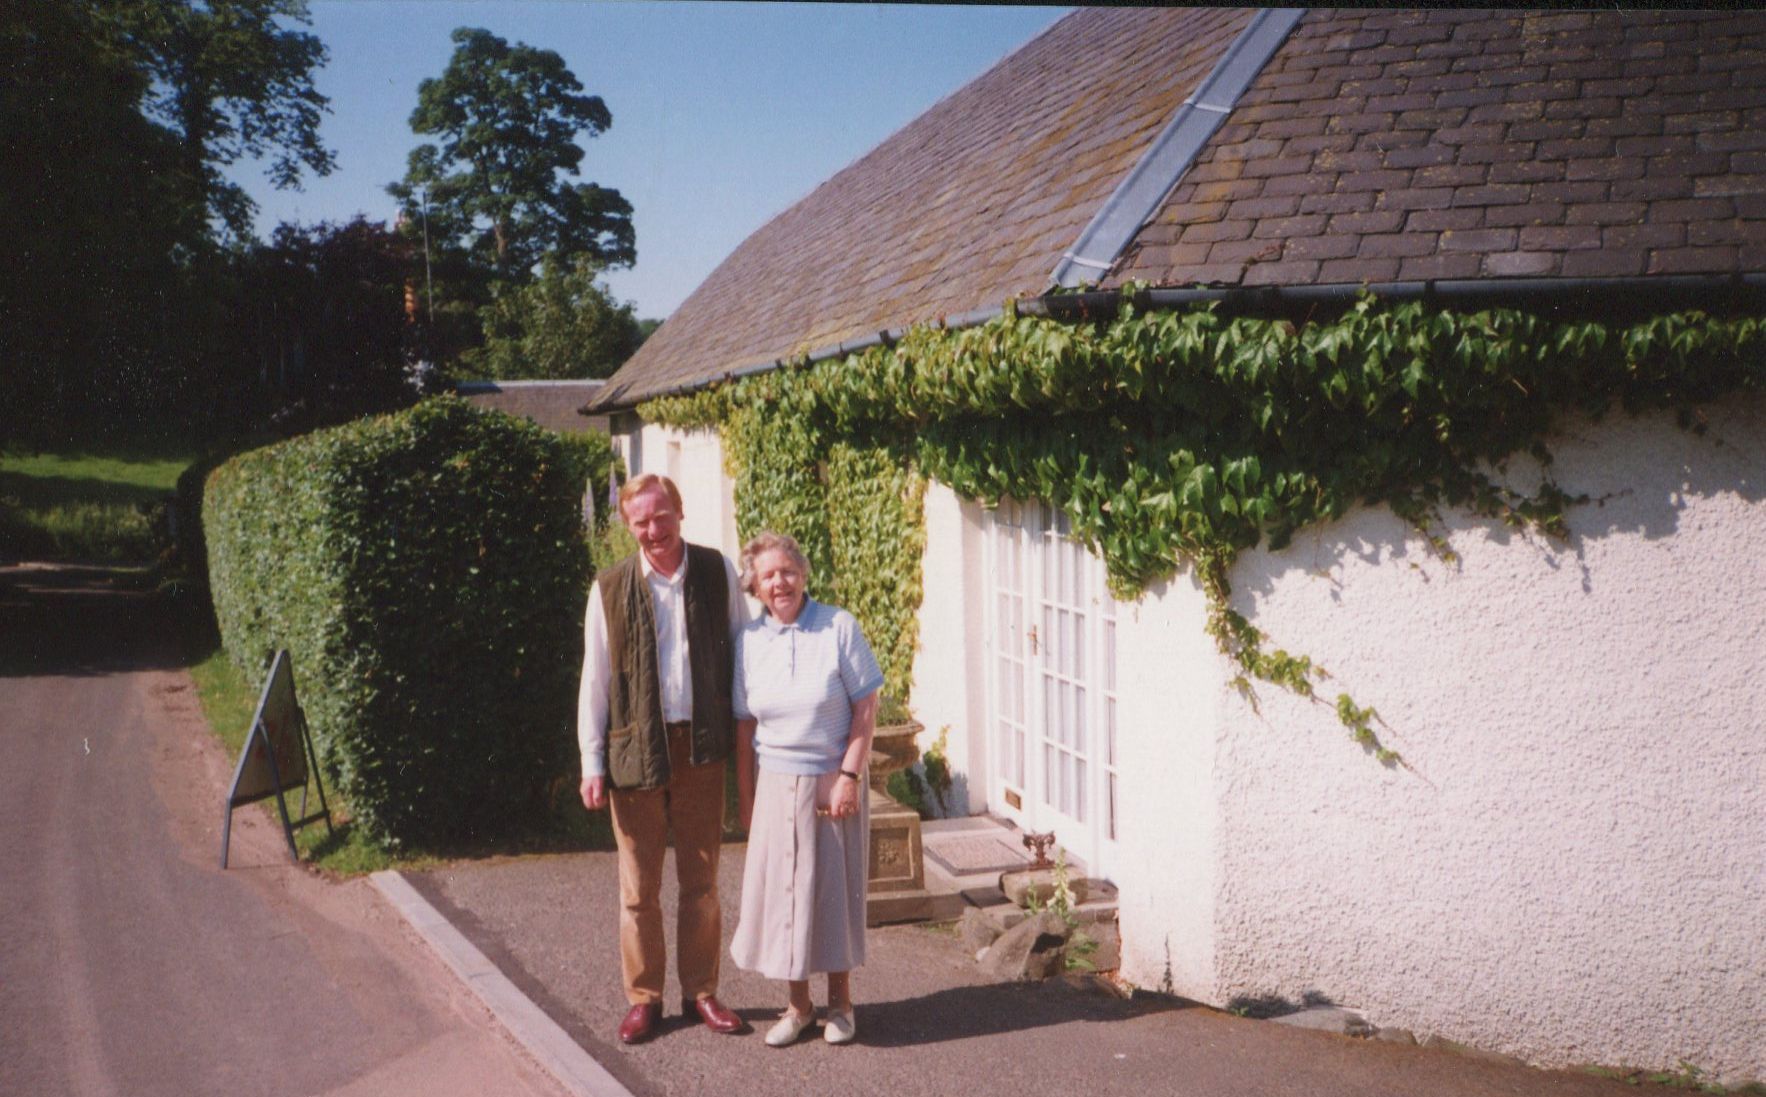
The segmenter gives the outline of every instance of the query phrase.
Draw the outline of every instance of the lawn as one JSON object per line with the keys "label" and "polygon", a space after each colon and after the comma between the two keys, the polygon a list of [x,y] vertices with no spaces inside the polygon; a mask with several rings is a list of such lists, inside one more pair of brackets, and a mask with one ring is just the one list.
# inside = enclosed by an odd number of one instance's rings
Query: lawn
{"label": "lawn", "polygon": [[162,546],[165,528],[163,509],[180,474],[197,456],[187,447],[172,442],[157,445],[97,446],[78,451],[0,453],[0,557],[111,563],[143,563],[152,560]]}

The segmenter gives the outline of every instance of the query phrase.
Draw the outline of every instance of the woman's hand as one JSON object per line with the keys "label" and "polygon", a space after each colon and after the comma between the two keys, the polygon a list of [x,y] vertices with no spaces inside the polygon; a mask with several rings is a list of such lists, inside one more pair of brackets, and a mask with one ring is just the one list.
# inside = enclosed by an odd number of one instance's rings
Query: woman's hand
{"label": "woman's hand", "polygon": [[832,817],[840,818],[857,816],[859,811],[859,801],[860,793],[859,782],[849,777],[842,775],[836,778],[831,795],[829,813]]}

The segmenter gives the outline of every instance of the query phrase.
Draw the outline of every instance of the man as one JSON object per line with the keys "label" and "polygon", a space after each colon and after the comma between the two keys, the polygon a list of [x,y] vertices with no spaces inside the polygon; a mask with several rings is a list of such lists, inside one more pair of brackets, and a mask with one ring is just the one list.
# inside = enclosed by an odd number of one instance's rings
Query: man
{"label": "man", "polygon": [[592,811],[610,805],[618,855],[621,900],[620,947],[625,994],[631,1007],[617,1031],[623,1043],[638,1043],[653,1035],[660,1019],[667,953],[659,898],[665,849],[672,831],[680,893],[676,945],[684,1014],[723,1034],[745,1031],[745,1023],[716,999],[721,945],[721,919],[717,883],[724,800],[724,762],[734,742],[731,698],[733,638],[750,617],[732,564],[719,551],[685,543],[680,534],[681,500],[673,481],[650,473],[630,480],[620,492],[620,513],[640,551],[603,571],[591,588],[585,622],[585,654],[579,706],[583,804]]}

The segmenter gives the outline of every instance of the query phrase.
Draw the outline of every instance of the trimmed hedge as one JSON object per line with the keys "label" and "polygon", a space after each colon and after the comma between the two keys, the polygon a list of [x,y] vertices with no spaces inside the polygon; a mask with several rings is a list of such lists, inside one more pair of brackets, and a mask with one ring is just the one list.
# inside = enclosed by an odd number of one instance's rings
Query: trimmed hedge
{"label": "trimmed hedge", "polygon": [[540,820],[576,783],[574,715],[582,646],[581,617],[590,573],[581,512],[585,483],[606,475],[606,439],[568,439],[527,422],[443,397],[395,414],[365,420],[240,455],[214,471],[206,483],[204,517],[211,591],[226,652],[255,681],[276,648],[288,647],[324,771],[372,839],[388,848],[440,848],[517,834]]}

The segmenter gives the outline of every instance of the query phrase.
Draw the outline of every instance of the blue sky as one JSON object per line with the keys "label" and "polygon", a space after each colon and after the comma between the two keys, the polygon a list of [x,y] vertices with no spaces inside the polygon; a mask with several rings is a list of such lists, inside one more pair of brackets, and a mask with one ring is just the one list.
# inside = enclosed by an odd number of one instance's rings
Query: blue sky
{"label": "blue sky", "polygon": [[420,80],[439,75],[452,52],[451,31],[458,26],[482,27],[504,38],[559,52],[589,93],[602,95],[614,119],[609,131],[586,142],[582,178],[616,188],[634,205],[638,262],[631,270],[610,272],[606,281],[617,297],[637,303],[639,316],[664,318],[747,235],[916,116],[1062,17],[1067,8],[861,4],[714,3],[685,0],[313,0],[311,28],[331,50],[316,86],[332,103],[320,132],[340,165],[330,177],[306,180],[304,192],[276,191],[254,164],[236,164],[232,174],[258,201],[260,236],[282,221],[342,221],[358,214],[389,221],[396,211],[383,186],[403,176],[407,154],[421,139],[408,126]]}

